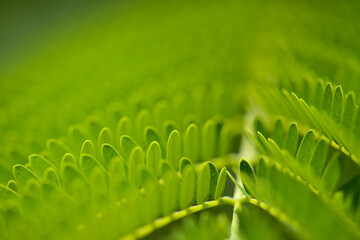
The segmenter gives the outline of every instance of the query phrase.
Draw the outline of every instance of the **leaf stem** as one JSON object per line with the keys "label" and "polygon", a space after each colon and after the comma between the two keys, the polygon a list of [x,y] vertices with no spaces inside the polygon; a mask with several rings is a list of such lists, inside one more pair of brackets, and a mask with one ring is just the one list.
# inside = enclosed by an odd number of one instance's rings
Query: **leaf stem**
{"label": "leaf stem", "polygon": [[150,234],[156,230],[161,228],[175,221],[190,215],[197,212],[208,209],[223,205],[228,205],[235,206],[236,200],[232,198],[228,197],[223,197],[217,200],[209,201],[203,203],[199,205],[195,205],[183,210],[177,211],[166,217],[159,218],[148,224],[137,229],[133,232],[120,238],[119,240],[131,240],[141,238],[146,236]]}
{"label": "leaf stem", "polygon": [[312,238],[309,236],[311,236],[309,232],[301,226],[298,222],[276,208],[275,208],[270,205],[253,198],[243,198],[239,200],[241,205],[245,203],[248,203],[256,206],[260,208],[278,220],[286,225],[290,225],[291,226],[299,233],[300,233],[308,238]]}

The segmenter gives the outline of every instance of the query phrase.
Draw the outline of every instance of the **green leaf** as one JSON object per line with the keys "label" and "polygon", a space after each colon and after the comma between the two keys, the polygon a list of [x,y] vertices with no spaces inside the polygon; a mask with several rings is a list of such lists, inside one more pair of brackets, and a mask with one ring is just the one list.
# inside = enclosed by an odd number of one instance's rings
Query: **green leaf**
{"label": "green leaf", "polygon": [[216,141],[216,125],[214,121],[215,120],[207,120],[204,125],[202,129],[202,139],[201,137],[202,143],[202,159],[204,160],[208,160],[214,157],[215,157]]}
{"label": "green leaf", "polygon": [[149,222],[156,218],[160,215],[161,211],[160,212],[161,204],[161,195],[159,183],[155,180],[153,179],[149,179],[144,183],[144,187],[146,195],[148,202],[147,200],[146,208],[149,216],[148,220]]}
{"label": "green leaf", "polygon": [[339,86],[335,88],[334,98],[333,102],[332,113],[332,118],[335,119],[336,122],[340,123],[342,118],[343,110],[343,91],[341,87]]}
{"label": "green leaf", "polygon": [[226,174],[226,169],[224,166],[221,171],[217,182],[215,194],[214,198],[215,200],[220,198],[223,194],[225,187],[226,183],[226,179],[227,173]]}
{"label": "green leaf", "polygon": [[71,194],[76,194],[76,190],[79,190],[75,187],[77,186],[82,187],[89,187],[89,184],[85,178],[74,166],[70,165],[64,165],[62,169],[62,173],[61,173],[64,184],[65,189]]}
{"label": "green leaf", "polygon": [[299,133],[298,128],[296,123],[292,123],[289,127],[288,131],[286,134],[284,141],[283,148],[287,150],[292,156],[295,156],[298,146],[299,137]]}
{"label": "green leaf", "polygon": [[78,165],[76,164],[74,156],[70,153],[68,153],[64,155],[61,162],[61,168],[62,170],[63,166],[67,165],[71,165],[75,167]]}
{"label": "green leaf", "polygon": [[13,174],[16,182],[18,186],[25,187],[28,181],[32,179],[39,180],[38,176],[35,175],[31,170],[24,166],[19,164],[18,164],[13,167]]}
{"label": "green leaf", "polygon": [[92,156],[88,154],[82,154],[80,158],[80,166],[82,171],[85,175],[85,176],[89,177],[92,171],[95,167],[102,169],[105,173],[106,171],[100,163]]}
{"label": "green leaf", "polygon": [[149,180],[150,179],[154,179],[153,176],[153,175],[148,169],[144,168],[140,170],[140,175],[141,183],[143,183]]}
{"label": "green leaf", "polygon": [[5,185],[0,184],[0,202],[5,200],[6,201],[10,199],[19,199],[19,195],[14,191],[8,187],[4,186]]}
{"label": "green leaf", "polygon": [[292,168],[294,166],[293,162],[294,164],[293,160],[288,153],[288,152],[282,150],[270,137],[268,140],[268,145],[270,148],[271,156],[275,159],[281,164],[288,167]]}
{"label": "green leaf", "polygon": [[200,126],[202,121],[198,118],[200,117],[190,114],[188,116],[187,114],[183,121],[183,124],[184,128],[185,128],[190,125],[193,124],[197,125],[195,126]]}
{"label": "green leaf", "polygon": [[163,213],[165,216],[169,215],[179,208],[179,196],[180,184],[179,179],[175,173],[171,171],[167,171],[164,175],[163,177],[164,181],[163,188],[164,188],[163,192],[164,196],[163,201],[164,199],[163,206]]}
{"label": "green leaf", "polygon": [[117,176],[119,180],[124,181],[128,181],[129,173],[129,167],[125,160],[120,156],[118,157],[114,157],[111,162],[109,168],[109,173],[110,177],[115,177]]}
{"label": "green leaf", "polygon": [[53,186],[60,186],[60,181],[59,177],[57,173],[53,168],[49,167],[50,168],[47,168],[43,175],[44,176],[44,180],[48,183],[51,183],[55,185]]}
{"label": "green leaf", "polygon": [[115,200],[113,201],[118,201],[121,197],[123,193],[123,191],[122,187],[124,182],[128,182],[129,178],[129,171],[128,166],[124,159],[120,157],[114,157],[111,161],[109,167],[108,166],[109,172],[109,186],[111,199]]}
{"label": "green leaf", "polygon": [[356,107],[354,93],[351,93],[346,96],[346,98],[345,103],[342,120],[342,129],[346,131],[344,133],[345,135],[349,134],[352,129],[352,125],[354,120]]}
{"label": "green leaf", "polygon": [[132,121],[127,117],[122,117],[119,121],[116,128],[116,141],[120,141],[119,140],[122,135],[126,135],[131,136],[133,133],[133,128]]}
{"label": "green leaf", "polygon": [[262,148],[266,151],[270,151],[271,149],[270,145],[269,144],[269,143],[261,132],[257,132],[257,139],[259,143],[260,143]]}
{"label": "green leaf", "polygon": [[114,157],[116,157],[120,156],[119,152],[112,146],[110,144],[104,143],[101,147],[101,152],[102,158],[106,166],[108,167],[111,161]]}
{"label": "green leaf", "polygon": [[211,177],[210,168],[209,164],[205,163],[203,163],[199,171],[199,175],[197,183],[197,194],[196,198],[197,204],[200,204],[204,202],[208,199],[210,192],[210,181]]}
{"label": "green leaf", "polygon": [[133,149],[138,145],[130,136],[124,135],[120,138],[120,144],[122,152],[124,155],[126,160],[129,160],[130,155]]}
{"label": "green leaf", "polygon": [[320,139],[317,143],[310,163],[308,171],[309,171],[309,175],[315,179],[315,183],[317,183],[316,187],[318,187],[318,184],[320,184],[320,180],[327,160],[328,150],[329,148],[328,141],[324,139]]}
{"label": "green leaf", "polygon": [[147,163],[146,161],[147,169],[148,169],[153,173],[158,173],[159,166],[161,159],[161,151],[160,146],[158,142],[155,141],[150,144],[150,145],[147,152]]}
{"label": "green leaf", "polygon": [[29,156],[29,161],[31,168],[32,171],[40,177],[42,177],[43,176],[46,169],[50,167],[54,167],[51,163],[42,156],[37,154],[33,154]]}
{"label": "green leaf", "polygon": [[335,154],[330,161],[326,167],[326,168],[321,179],[320,187],[322,191],[328,195],[332,194],[336,188],[341,178],[341,175],[342,167],[340,159],[337,154]]}
{"label": "green leaf", "polygon": [[103,170],[98,167],[95,167],[88,178],[91,183],[91,188],[93,195],[93,200],[95,205],[97,205],[101,206],[105,204],[104,200],[107,200],[108,188],[108,177],[104,172]]}
{"label": "green leaf", "polygon": [[266,138],[268,136],[267,131],[265,127],[264,120],[259,116],[257,116],[254,120],[254,128],[255,132],[259,132]]}
{"label": "green leaf", "polygon": [[231,152],[232,148],[231,146],[234,141],[234,139],[232,139],[232,136],[230,128],[226,125],[224,125],[221,129],[219,139],[219,156],[225,156],[229,154]]}
{"label": "green leaf", "polygon": [[182,179],[180,198],[180,209],[184,209],[188,207],[193,203],[195,199],[196,189],[196,172],[193,166],[189,165],[186,165],[181,173]]}
{"label": "green leaf", "polygon": [[255,197],[256,197],[256,179],[255,175],[254,170],[250,163],[249,163],[244,159],[242,159],[240,163],[240,176],[245,189],[251,195]]}
{"label": "green leaf", "polygon": [[129,177],[131,182],[135,182],[139,185],[140,185],[141,177],[141,171],[144,167],[144,158],[142,149],[138,146],[139,147],[135,147],[132,151],[129,160]]}
{"label": "green leaf", "polygon": [[284,136],[284,127],[283,123],[281,119],[277,119],[275,122],[271,138],[280,146],[282,145],[282,143]]}
{"label": "green leaf", "polygon": [[193,123],[188,126],[188,127],[185,134],[184,145],[184,155],[189,158],[194,162],[198,162],[199,158],[200,140],[199,128],[198,127],[196,124]]}
{"label": "green leaf", "polygon": [[331,83],[327,83],[325,87],[324,97],[323,104],[323,108],[327,114],[328,113],[330,115],[332,111],[333,101],[333,88]]}
{"label": "green leaf", "polygon": [[297,162],[304,165],[308,165],[310,162],[315,146],[315,134],[313,130],[309,130],[305,135],[300,145],[296,158]]}
{"label": "green leaf", "polygon": [[96,156],[95,149],[95,147],[92,141],[88,140],[86,140],[83,144],[80,152],[82,153],[80,154],[88,154],[94,156]]}
{"label": "green leaf", "polygon": [[319,80],[316,84],[314,97],[314,101],[313,105],[317,107],[319,109],[321,109],[323,105],[323,101],[324,91],[323,83],[320,81]]}
{"label": "green leaf", "polygon": [[189,158],[184,157],[182,158],[181,159],[179,165],[179,170],[181,174],[182,174],[186,166],[190,165],[193,166],[193,164]]}
{"label": "green leaf", "polygon": [[145,141],[147,148],[151,143],[151,142],[155,141],[159,143],[161,147],[162,141],[160,135],[156,129],[152,127],[149,126],[145,128],[144,135]]}
{"label": "green leaf", "polygon": [[10,180],[7,184],[7,187],[14,191],[14,192],[18,192],[18,188],[16,182],[14,180]]}
{"label": "green leaf", "polygon": [[65,165],[62,170],[62,176],[64,180],[65,185],[69,183],[70,183],[77,178],[81,178],[84,179],[84,178],[80,172],[75,168],[71,165]]}
{"label": "green leaf", "polygon": [[172,131],[177,130],[175,129],[180,129],[177,126],[177,125],[174,121],[168,120],[164,122],[162,128],[163,134],[164,132],[165,139],[168,139]]}
{"label": "green leaf", "polygon": [[169,171],[174,172],[175,172],[175,171],[172,166],[168,161],[164,160],[162,160],[160,164],[160,175],[163,176]]}
{"label": "green leaf", "polygon": [[60,166],[61,161],[63,157],[66,153],[71,153],[70,149],[63,143],[59,141],[54,139],[51,139],[47,141],[47,148],[50,153],[52,159],[56,166]]}
{"label": "green leaf", "polygon": [[113,144],[113,135],[110,129],[106,127],[104,128],[100,131],[98,138],[98,142],[97,143],[98,149],[100,149],[102,145],[102,144],[106,143],[111,144]]}
{"label": "green leaf", "polygon": [[179,162],[181,157],[182,157],[181,138],[180,133],[176,130],[174,130],[170,135],[167,144],[166,157],[169,162],[170,162],[175,169],[179,166]]}
{"label": "green leaf", "polygon": [[210,173],[210,186],[209,195],[209,199],[214,199],[217,185],[218,179],[219,177],[219,173],[216,167],[212,162],[208,161],[207,164],[209,165]]}

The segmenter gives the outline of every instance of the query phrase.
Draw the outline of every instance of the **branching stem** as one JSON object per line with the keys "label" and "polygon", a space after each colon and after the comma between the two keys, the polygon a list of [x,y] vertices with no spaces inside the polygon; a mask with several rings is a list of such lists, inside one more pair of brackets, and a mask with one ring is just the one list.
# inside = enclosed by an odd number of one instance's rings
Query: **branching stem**
{"label": "branching stem", "polygon": [[141,238],[146,236],[150,234],[156,230],[161,228],[175,221],[183,218],[200,211],[216,207],[223,205],[229,205],[234,206],[237,201],[232,198],[227,197],[223,197],[217,200],[209,201],[203,203],[199,205],[195,205],[183,210],[177,211],[168,216],[157,219],[150,223],[137,229],[133,232],[120,238],[120,240],[131,240]]}

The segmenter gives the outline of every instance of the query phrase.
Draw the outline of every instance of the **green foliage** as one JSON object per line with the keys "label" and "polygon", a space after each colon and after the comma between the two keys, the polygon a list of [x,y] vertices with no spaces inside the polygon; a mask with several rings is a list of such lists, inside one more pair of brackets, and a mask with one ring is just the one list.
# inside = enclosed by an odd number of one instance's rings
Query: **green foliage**
{"label": "green foliage", "polygon": [[[0,3],[0,13],[6,20],[0,30],[3,37],[0,42],[0,159],[0,240],[31,239],[220,239],[360,239],[360,136],[359,83],[360,71],[358,25],[359,4],[352,1],[302,2],[268,1],[128,1],[99,3],[91,1],[77,4],[66,1],[39,2],[35,0],[22,8],[13,3]],[[38,37],[24,37],[29,32]]]}
{"label": "green foliage", "polygon": [[[298,233],[310,239],[327,239],[331,238],[338,239],[357,239],[359,236],[359,230],[358,226],[350,222],[351,220],[344,218],[342,214],[338,212],[331,202],[327,202],[316,194],[309,188],[290,174],[286,169],[282,169],[274,164],[270,164],[262,159],[258,167],[258,173],[256,177],[257,181],[257,189],[256,194],[265,202],[270,205],[262,205],[260,201],[258,205],[274,216],[285,221],[298,231]],[[316,220],[316,225],[311,223]]]}
{"label": "green foliage", "polygon": [[[109,222],[123,222],[124,227],[107,235],[110,238],[129,234],[135,229],[150,223],[156,219],[170,215],[175,211],[185,209],[197,204],[201,207],[204,202],[216,199],[215,206],[222,204],[221,196],[225,187],[226,173],[224,168],[220,179],[216,164],[207,161],[197,171],[190,158],[185,157],[182,146],[191,146],[193,152],[202,152],[202,160],[207,156],[203,145],[190,145],[194,138],[186,138],[184,133],[179,130],[174,129],[169,134],[166,147],[162,147],[165,139],[156,128],[144,125],[143,134],[131,136],[127,135],[120,135],[117,143],[113,138],[116,128],[101,127],[92,120],[82,127],[93,140],[87,140],[70,148],[65,142],[71,143],[74,139],[74,131],[70,131],[70,136],[61,140],[48,140],[48,149],[41,154],[32,154],[29,158],[29,164],[14,166],[14,177],[15,181],[9,182],[9,187],[2,186],[1,197],[2,205],[7,209],[10,203],[16,202],[28,213],[24,216],[18,215],[14,224],[19,227],[30,221],[30,226],[26,233],[30,236],[48,235],[61,221],[66,221],[66,230],[63,234],[86,238],[90,237],[88,232],[96,226],[97,232],[90,238],[97,238],[107,231]],[[208,131],[213,131],[212,138],[219,138],[215,134],[214,121],[205,121],[203,127],[193,123],[183,129],[187,132],[191,129],[204,129],[204,136],[210,136]],[[213,146],[211,156],[216,157],[226,157],[230,152],[230,148],[221,155],[216,155],[222,151],[215,144],[216,139],[211,139]],[[45,213],[51,205],[62,206],[63,210],[49,215]],[[47,221],[47,228],[41,228],[38,221],[32,220],[34,215],[42,216],[43,221]],[[17,234],[8,227],[3,233],[4,239]],[[119,120],[121,126],[131,118],[126,117]],[[43,207],[25,208],[29,204],[36,204]],[[37,198],[40,194],[48,200],[42,202]],[[141,142],[141,136],[145,136],[144,141],[145,145],[138,144],[137,141]],[[70,213],[77,216],[70,219],[66,216]],[[227,131],[238,131],[227,126]],[[20,196],[24,202],[18,202]],[[220,124],[219,132],[223,128]],[[142,211],[138,211],[140,204]],[[39,227],[37,231],[32,230]]]}
{"label": "green foliage", "polygon": [[215,199],[219,199],[223,193],[225,188],[227,172],[226,173],[226,168],[223,168],[220,173],[218,178],[218,182],[217,183],[214,197]]}
{"label": "green foliage", "polygon": [[252,167],[247,161],[243,159],[240,163],[240,176],[245,188],[248,193],[253,197],[256,192],[256,180],[254,171]]}

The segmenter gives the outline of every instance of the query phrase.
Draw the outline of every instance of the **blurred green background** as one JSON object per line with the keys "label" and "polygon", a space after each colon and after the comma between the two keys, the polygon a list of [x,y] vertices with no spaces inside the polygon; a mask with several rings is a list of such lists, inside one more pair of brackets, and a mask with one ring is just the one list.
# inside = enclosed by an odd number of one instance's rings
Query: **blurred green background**
{"label": "blurred green background", "polygon": [[67,134],[69,126],[83,122],[90,115],[96,115],[114,101],[130,104],[136,98],[156,98],[156,91],[151,94],[149,89],[160,89],[170,95],[183,89],[190,89],[199,84],[218,82],[228,83],[235,82],[243,84],[243,94],[252,94],[245,91],[247,83],[271,82],[276,84],[276,78],[323,77],[344,85],[345,90],[350,88],[360,91],[360,86],[347,86],[343,79],[357,77],[360,69],[358,32],[360,23],[357,16],[359,7],[351,1],[343,1],[341,5],[334,1],[236,1],[232,0],[216,1],[97,1],[36,1],[1,1],[0,6],[0,155],[1,182],[10,179],[9,169],[16,163],[25,163],[29,154],[43,151],[47,139],[60,137]]}

